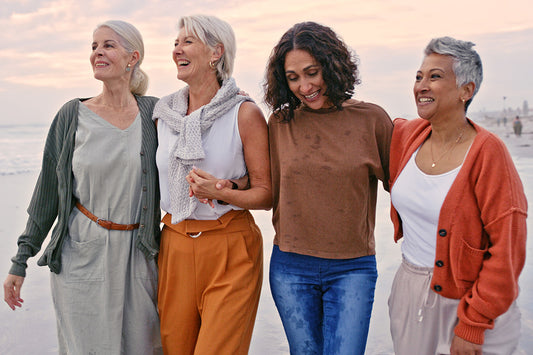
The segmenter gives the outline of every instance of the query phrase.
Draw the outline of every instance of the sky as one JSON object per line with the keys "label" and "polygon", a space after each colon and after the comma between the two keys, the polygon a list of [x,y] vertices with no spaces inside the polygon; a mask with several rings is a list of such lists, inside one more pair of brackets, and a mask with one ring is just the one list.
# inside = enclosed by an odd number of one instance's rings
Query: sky
{"label": "sky", "polygon": [[424,48],[432,37],[449,36],[474,42],[484,64],[484,81],[468,112],[489,113],[507,108],[522,108],[525,99],[533,109],[533,8],[530,0],[489,1],[483,0],[338,0],[328,1],[306,0],[246,0],[172,0],[0,0],[0,125],[25,124],[49,124],[63,103],[74,97],[91,97],[99,94],[102,86],[93,76],[89,60],[93,31],[97,24],[110,19],[126,20],[136,26],[144,37],[145,57],[142,67],[151,78],[147,94],[159,97],[169,94],[184,86],[176,77],[177,72],[171,56],[179,18],[184,15],[203,14],[215,15],[229,23],[235,31],[237,48],[234,76],[239,86],[260,104],[266,117],[269,113],[263,103],[262,86],[266,64],[271,51],[284,32],[297,22],[314,21],[330,27],[359,55],[362,84],[356,87],[355,98],[375,103],[383,107],[391,117],[416,117],[412,88],[416,71],[421,64]]}

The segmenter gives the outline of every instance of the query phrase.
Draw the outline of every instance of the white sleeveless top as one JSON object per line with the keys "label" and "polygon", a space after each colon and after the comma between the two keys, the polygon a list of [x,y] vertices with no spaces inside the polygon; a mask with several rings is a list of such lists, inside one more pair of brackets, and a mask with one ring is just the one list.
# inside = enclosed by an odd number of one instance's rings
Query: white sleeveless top
{"label": "white sleeveless top", "polygon": [[[215,120],[210,129],[202,135],[202,144],[206,157],[197,167],[220,179],[237,179],[247,174],[242,143],[238,126],[238,115],[240,103]],[[161,198],[161,208],[166,212],[173,214],[171,208],[168,184],[168,163],[171,150],[177,139],[177,135],[167,126],[163,120],[158,120],[158,147],[156,155],[156,159],[159,175]],[[242,209],[233,205],[222,205],[214,200],[215,209],[206,204],[199,203],[194,211],[185,219],[208,220],[213,220],[232,210]]]}
{"label": "white sleeveless top", "polygon": [[440,211],[447,194],[457,175],[462,165],[448,172],[438,175],[429,175],[422,172],[416,164],[415,159],[419,149],[417,149],[401,172],[391,190],[391,201],[401,217],[403,230],[403,241],[401,247],[403,255],[409,262],[422,267],[433,267],[435,260],[437,231]]}

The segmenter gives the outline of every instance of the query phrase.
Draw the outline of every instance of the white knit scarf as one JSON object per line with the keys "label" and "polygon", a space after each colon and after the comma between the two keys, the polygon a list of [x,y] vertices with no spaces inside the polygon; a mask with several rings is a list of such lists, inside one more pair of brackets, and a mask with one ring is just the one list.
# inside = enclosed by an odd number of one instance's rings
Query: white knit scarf
{"label": "white knit scarf", "polygon": [[189,197],[189,186],[186,180],[186,176],[192,168],[205,158],[205,154],[202,144],[202,136],[211,126],[215,120],[223,115],[232,108],[243,101],[252,101],[248,96],[238,95],[239,90],[233,78],[224,80],[221,87],[209,103],[187,115],[189,91],[188,86],[170,95],[161,98],[154,108],[153,119],[162,119],[177,136],[177,140],[169,155],[168,170],[168,180],[173,224],[179,223],[190,215],[194,210],[198,202],[196,197]]}

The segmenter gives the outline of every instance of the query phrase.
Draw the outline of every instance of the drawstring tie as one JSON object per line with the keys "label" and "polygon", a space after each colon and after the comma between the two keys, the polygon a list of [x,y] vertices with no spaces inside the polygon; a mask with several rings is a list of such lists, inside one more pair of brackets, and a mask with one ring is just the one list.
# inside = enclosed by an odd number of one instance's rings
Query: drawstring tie
{"label": "drawstring tie", "polygon": [[[423,295],[417,315],[419,323],[422,322],[424,315],[424,309],[431,309],[435,307],[437,300],[437,295],[430,289],[431,279],[432,281],[433,270],[427,272],[425,279],[423,289],[426,290]],[[429,305],[430,298],[432,299]]]}

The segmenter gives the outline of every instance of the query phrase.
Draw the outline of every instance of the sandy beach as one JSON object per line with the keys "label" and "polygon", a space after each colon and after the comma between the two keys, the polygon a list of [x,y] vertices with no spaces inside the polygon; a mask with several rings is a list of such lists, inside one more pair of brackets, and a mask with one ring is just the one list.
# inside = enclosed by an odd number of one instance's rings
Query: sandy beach
{"label": "sandy beach", "polygon": [[[7,355],[57,354],[57,345],[55,319],[50,292],[48,268],[36,266],[36,257],[30,259],[28,272],[22,291],[23,307],[14,312],[5,304],[0,307],[0,354]],[[389,218],[389,195],[380,189],[377,211],[376,233],[377,255],[379,277],[377,283],[374,307],[366,353],[373,355],[393,354],[389,331],[388,310],[387,301],[392,280],[401,259],[400,245],[392,241],[392,225]],[[0,276],[3,281],[10,266],[10,259],[16,252],[16,239],[23,230],[27,219],[26,210],[38,172],[20,174],[0,176],[0,195],[2,199],[1,209],[0,238],[3,246],[0,250]],[[265,273],[261,300],[250,351],[254,355],[266,355],[289,354],[288,347],[279,317],[271,296],[268,281],[268,266],[272,247],[273,231],[270,220],[271,212],[255,211],[254,215],[257,223],[263,232]],[[498,125],[494,122],[479,122],[485,127],[496,133],[503,139],[512,155],[522,180],[530,205],[533,200],[533,117],[524,121],[524,131],[522,137],[516,137],[512,132],[512,124]],[[532,218],[530,212],[527,250],[528,258],[520,279],[521,291],[518,302],[522,312],[522,332],[520,348],[517,354],[531,354],[533,347],[533,259],[531,255],[533,248]]]}

